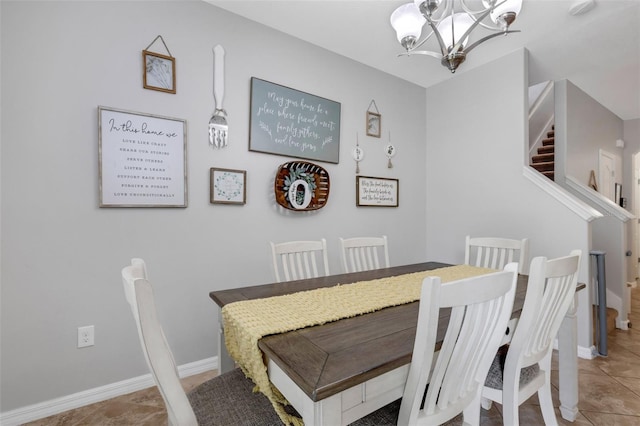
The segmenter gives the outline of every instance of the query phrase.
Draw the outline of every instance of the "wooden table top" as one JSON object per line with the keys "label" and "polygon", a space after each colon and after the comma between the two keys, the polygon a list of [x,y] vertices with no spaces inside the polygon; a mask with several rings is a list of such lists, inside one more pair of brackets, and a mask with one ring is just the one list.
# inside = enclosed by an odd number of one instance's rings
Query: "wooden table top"
{"label": "wooden table top", "polygon": [[361,272],[333,275],[310,279],[306,279],[246,287],[215,291],[209,293],[210,297],[218,306],[222,307],[232,302],[270,297],[288,294],[296,292],[334,286],[338,284],[345,284],[423,271],[444,267],[453,266],[450,264],[435,262],[425,262],[416,264],[406,265]]}
{"label": "wooden table top", "polygon": [[[418,315],[419,301],[389,308],[355,317],[262,338],[259,343],[260,349],[286,373],[313,401],[318,401],[409,363],[411,359]],[[281,295],[301,291],[393,276],[451,266],[447,263],[427,262],[356,273],[333,275],[325,277],[211,292],[210,297],[221,307],[232,302]],[[526,293],[527,276],[520,276],[513,308],[515,317],[521,311]],[[450,311],[443,309],[440,314],[439,337],[439,342],[443,339]]]}

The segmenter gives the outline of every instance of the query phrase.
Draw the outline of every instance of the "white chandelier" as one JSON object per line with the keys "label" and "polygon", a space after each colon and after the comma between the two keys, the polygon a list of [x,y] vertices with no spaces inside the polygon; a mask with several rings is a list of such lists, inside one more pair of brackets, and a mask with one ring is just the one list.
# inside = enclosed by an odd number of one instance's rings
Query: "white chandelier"
{"label": "white chandelier", "polygon": [[[391,24],[396,32],[398,41],[407,50],[399,55],[409,56],[415,54],[428,55],[440,59],[442,64],[454,73],[460,64],[465,61],[467,54],[478,45],[494,37],[520,31],[516,30],[509,30],[509,26],[514,22],[522,7],[522,0],[482,0],[483,9],[475,11],[468,7],[465,0],[460,0],[460,6],[463,11],[456,12],[454,6],[455,0],[416,0],[398,7],[390,17]],[[470,34],[478,25],[495,32],[468,45]],[[437,39],[441,52],[418,50],[433,34]],[[426,22],[433,31],[421,41],[419,41],[423,27]]]}

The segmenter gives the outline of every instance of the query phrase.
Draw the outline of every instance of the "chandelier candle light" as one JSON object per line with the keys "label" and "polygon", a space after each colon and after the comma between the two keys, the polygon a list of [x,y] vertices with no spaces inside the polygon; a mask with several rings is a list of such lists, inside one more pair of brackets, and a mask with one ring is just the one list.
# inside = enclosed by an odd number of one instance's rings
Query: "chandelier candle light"
{"label": "chandelier candle light", "polygon": [[[482,0],[483,9],[475,11],[468,7],[466,0],[459,0],[462,11],[455,12],[455,0],[416,0],[401,6],[394,11],[390,18],[391,24],[396,32],[398,41],[407,51],[399,55],[409,56],[415,54],[428,55],[440,59],[442,64],[454,73],[460,64],[465,61],[467,54],[478,45],[494,37],[520,31],[516,30],[509,30],[510,25],[514,22],[522,7],[522,0]],[[468,45],[470,33],[479,26],[495,32],[480,39]],[[441,52],[418,50],[433,34],[437,39]],[[433,31],[421,41],[419,41],[425,22]]]}

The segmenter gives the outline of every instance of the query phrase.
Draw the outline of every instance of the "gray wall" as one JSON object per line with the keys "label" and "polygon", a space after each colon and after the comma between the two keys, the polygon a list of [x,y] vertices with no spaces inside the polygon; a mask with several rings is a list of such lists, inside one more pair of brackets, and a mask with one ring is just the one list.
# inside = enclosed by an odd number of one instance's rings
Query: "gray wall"
{"label": "gray wall", "polygon": [[[569,81],[558,82],[558,90],[566,89],[567,108],[566,141],[567,141],[566,176],[572,176],[585,185],[588,185],[591,169],[595,171],[599,186],[600,185],[598,173],[599,148],[616,155],[622,156],[622,150],[616,147],[616,140],[622,138],[624,122],[614,114],[596,101],[578,87]],[[621,180],[622,176],[616,179]],[[562,83],[566,83],[566,87]]]}
{"label": "gray wall", "polygon": [[[122,288],[119,271],[133,256],[146,259],[155,289],[160,318],[179,365],[215,356],[216,309],[208,295],[210,291],[273,281],[268,241],[328,238],[331,272],[339,272],[338,237],[388,234],[392,265],[425,261],[425,98],[423,89],[223,11],[201,1],[121,2],[31,2],[1,1],[2,84],[1,299],[1,411],[11,410],[148,373]],[[314,213],[292,213],[275,206],[272,193],[274,174],[287,157],[248,152],[249,86],[252,75],[342,103],[340,164],[321,163],[331,175],[331,193],[326,207]],[[98,160],[97,105],[186,119],[188,124],[189,207],[185,209],[98,209]],[[360,166],[362,175],[400,179],[399,208],[356,208],[355,203],[355,164],[350,155],[357,136],[367,155]],[[230,147],[217,151],[208,146],[207,125],[214,107],[212,92],[212,46],[222,44],[227,52],[225,106],[229,114]],[[177,63],[177,95],[142,89],[141,52],[161,33]],[[208,176],[210,166],[248,170],[248,190],[246,206],[210,205]],[[374,98],[382,116],[383,139],[365,137],[365,111]],[[95,324],[95,347],[76,349],[76,328]],[[390,170],[383,152],[390,131],[398,152]],[[163,52],[159,41],[151,50]]]}
{"label": "gray wall", "polygon": [[[517,51],[479,69],[458,71],[455,78],[425,91],[417,87],[197,1],[163,2],[0,2],[2,55],[1,252],[1,412],[147,373],[120,282],[119,269],[135,255],[147,259],[165,331],[180,364],[215,356],[215,307],[207,296],[209,291],[272,281],[267,241],[327,237],[333,273],[339,271],[337,237],[387,233],[393,265],[428,260],[462,262],[465,234],[530,238],[532,255],[561,256],[576,248],[589,251],[590,227],[521,175],[525,156],[527,68],[526,51]],[[248,152],[249,78],[254,76],[342,102],[342,140],[339,165],[323,164],[332,176],[329,205],[314,214],[294,214],[275,207],[271,190],[276,169],[287,158]],[[183,118],[188,120],[189,204],[188,209],[99,209],[97,183],[97,105]],[[357,135],[367,155],[361,166],[362,175],[400,178],[400,208],[355,208],[354,163],[349,155]],[[206,126],[213,109],[211,48],[219,43],[227,49],[227,77],[225,103],[231,127],[230,146],[220,151],[208,147]],[[140,52],[160,33],[177,59],[177,95],[171,95],[142,89]],[[215,166],[248,170],[248,204],[241,207],[208,204],[208,169]],[[364,137],[364,116],[372,98],[382,112],[383,140]],[[587,292],[581,292],[579,345],[591,346]],[[95,324],[96,346],[76,350],[76,327]],[[398,150],[390,170],[382,152],[388,129]],[[583,262],[580,279],[587,282],[587,262]]]}
{"label": "gray wall", "polygon": [[[526,237],[530,238],[530,255],[553,257],[566,255],[573,249],[582,249],[584,254],[588,253],[590,232],[588,224],[524,177],[522,171],[526,138],[527,90],[527,54],[522,49],[480,68],[457,74],[455,78],[427,90],[427,257],[447,262],[462,262],[464,258],[464,239],[467,234],[479,236],[500,236],[520,239]],[[588,293],[584,290],[580,295],[578,341],[586,349],[591,346],[588,303]],[[583,260],[579,280],[588,283],[588,262]]]}
{"label": "gray wall", "polygon": [[[616,146],[616,141],[623,138],[625,124],[622,120],[591,97],[570,81],[564,80],[556,84],[556,97],[564,102],[564,109],[558,116],[566,116],[566,121],[556,127],[560,129],[560,144],[566,147],[566,173],[587,187],[591,170],[595,171],[600,193],[604,191],[599,176],[599,154],[601,149],[617,156],[622,160],[615,181],[623,184],[623,188],[630,185],[630,179],[625,181],[625,163],[631,163],[630,159],[624,160],[623,149]],[[623,222],[605,213],[605,217],[597,219],[593,222],[592,249],[604,251],[606,255],[606,277],[607,287],[621,303],[617,303],[610,297],[607,304],[616,308],[620,315],[617,320],[627,321],[626,302],[628,295],[627,286],[630,258],[624,255],[632,246],[630,237],[632,221]],[[595,205],[595,209],[602,209]],[[585,198],[577,194],[579,198]],[[594,203],[585,199],[589,203]]]}

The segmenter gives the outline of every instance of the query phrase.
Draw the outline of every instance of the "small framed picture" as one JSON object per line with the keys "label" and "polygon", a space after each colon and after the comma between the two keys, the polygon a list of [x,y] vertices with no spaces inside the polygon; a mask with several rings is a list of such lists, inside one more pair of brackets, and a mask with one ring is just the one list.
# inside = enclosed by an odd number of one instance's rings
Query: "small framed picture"
{"label": "small framed picture", "polygon": [[144,50],[142,51],[144,68],[143,73],[143,88],[154,90],[175,94],[176,90],[175,58],[157,53]]}
{"label": "small framed picture", "polygon": [[360,176],[356,176],[356,206],[389,207],[398,207],[399,203],[398,199],[399,193],[399,180],[391,178],[384,178]]}
{"label": "small framed picture", "polygon": [[367,110],[366,119],[366,132],[367,136],[371,136],[380,138],[381,134],[381,116],[379,113],[375,113]]}
{"label": "small framed picture", "polygon": [[246,171],[242,170],[237,170],[217,168],[210,168],[210,204],[246,204]]}

